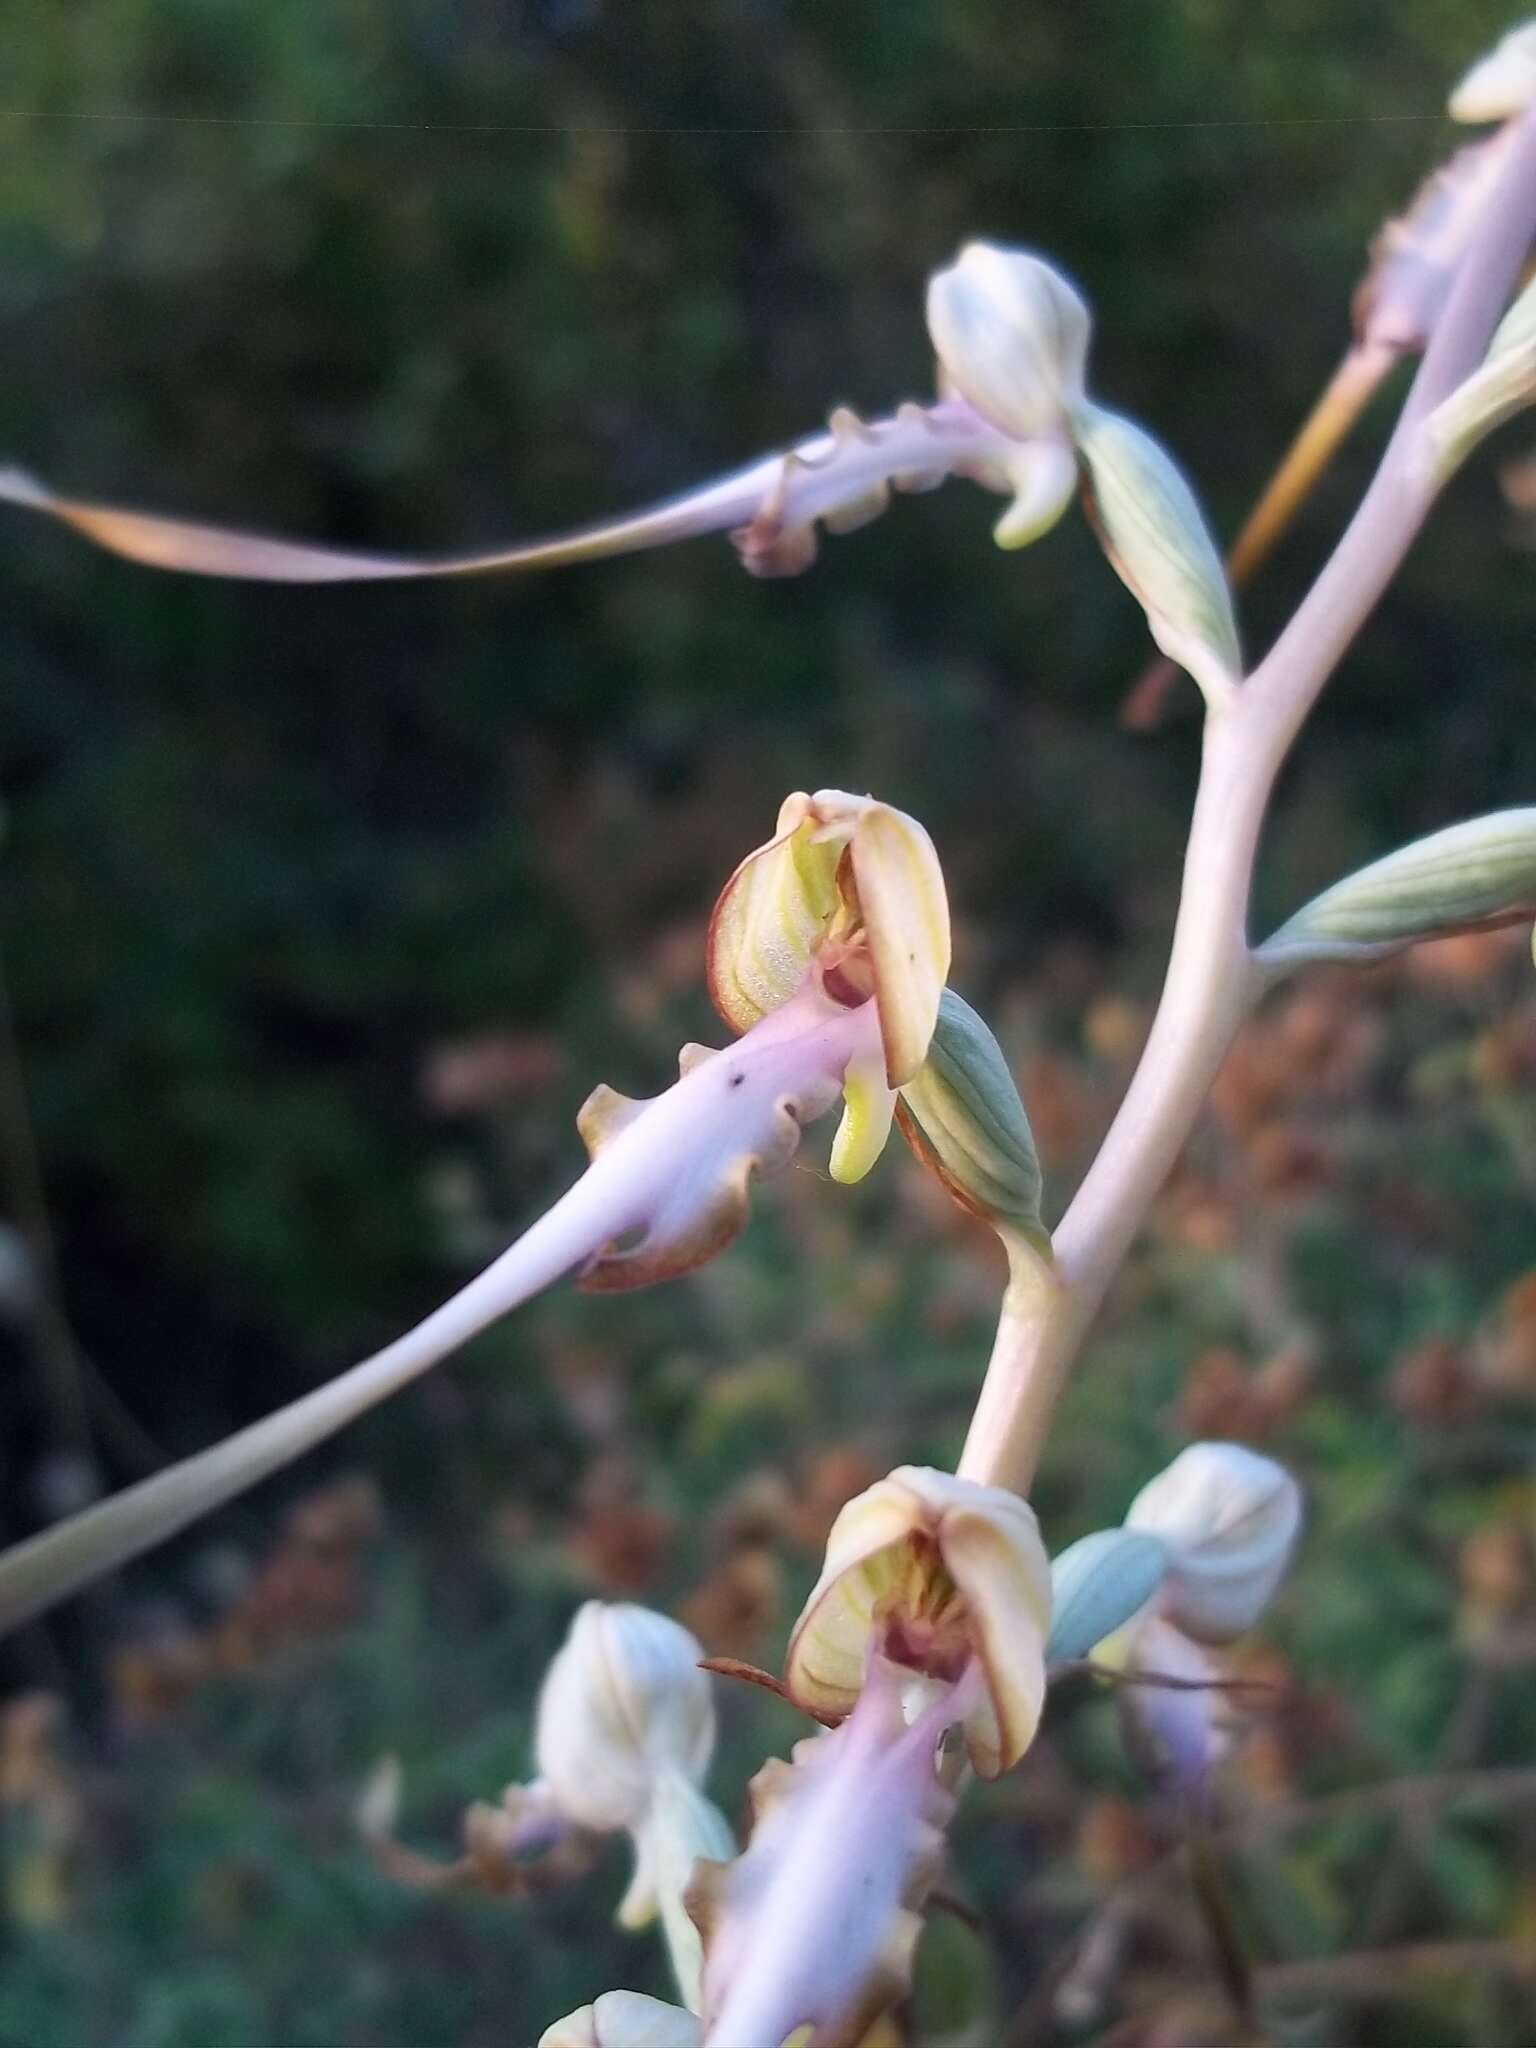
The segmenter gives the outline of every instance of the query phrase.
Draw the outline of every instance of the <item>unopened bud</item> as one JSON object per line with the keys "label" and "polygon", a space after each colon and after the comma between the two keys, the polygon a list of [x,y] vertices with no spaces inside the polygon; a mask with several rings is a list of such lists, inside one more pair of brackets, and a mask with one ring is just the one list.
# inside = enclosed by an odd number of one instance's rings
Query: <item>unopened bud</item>
{"label": "unopened bud", "polygon": [[626,1991],[610,1992],[549,2027],[540,2038],[539,2048],[699,2048],[700,2025],[694,2014],[646,1996]]}
{"label": "unopened bud", "polygon": [[1260,960],[1281,967],[1293,961],[1374,959],[1419,941],[1505,924],[1530,921],[1536,914],[1536,807],[1502,811],[1447,828],[1388,855],[1334,885],[1298,912],[1260,948]]}
{"label": "unopened bud", "polygon": [[1044,1250],[1050,1246],[1040,1215],[1042,1178],[1032,1131],[1002,1049],[984,1020],[950,989],[941,996],[936,1027],[924,1066],[902,1090],[897,1116],[909,1144],[961,1206],[991,1223],[1001,1232],[1016,1232]]}
{"label": "unopened bud", "polygon": [[1019,1760],[1036,1732],[1045,1692],[1044,1644],[1051,1612],[1050,1568],[1032,1509],[1016,1495],[927,1468],[902,1467],[844,1506],[832,1527],[822,1574],[791,1636],[785,1667],[786,1685],[796,1701],[824,1718],[846,1716],[858,1699],[872,1650],[913,1674],[955,1683],[974,1660],[984,1686],[962,1721],[971,1760],[982,1776],[995,1777]]}
{"label": "unopened bud", "polygon": [[566,1642],[548,1669],[537,1707],[536,1756],[540,1776],[564,1817],[594,1832],[630,1831],[636,1838],[638,1872],[620,1913],[624,1925],[643,1925],[656,1911],[652,1842],[648,1825],[659,1778],[674,1771],[696,1785],[706,1772],[714,1745],[716,1724],[710,1677],[698,1667],[704,1652],[691,1634],[671,1619],[636,1605],[592,1602],[579,1609]]}
{"label": "unopened bud", "polygon": [[1226,694],[1241,676],[1241,657],[1231,595],[1221,559],[1191,487],[1169,455],[1151,435],[1130,420],[1084,400],[1073,413],[1073,431],[1089,477],[1089,508],[1109,562],[1143,607],[1153,639],[1168,657],[1186,669],[1213,700]]}
{"label": "unopened bud", "polygon": [[1456,86],[1448,101],[1448,111],[1454,120],[1469,123],[1502,121],[1522,111],[1536,94],[1536,21],[1527,21],[1506,34],[1494,49],[1475,62]]}
{"label": "unopened bud", "polygon": [[1085,303],[1059,272],[1030,252],[978,241],[967,244],[954,264],[931,278],[927,299],[928,326],[945,384],[1002,432],[1021,440],[1057,432],[1065,414],[1081,399],[1091,320]]}
{"label": "unopened bud", "polygon": [[1169,1547],[1169,1563],[1158,1599],[1159,1612],[1181,1630],[1203,1642],[1228,1643],[1254,1625],[1285,1571],[1300,1527],[1302,1502],[1295,1481],[1275,1462],[1237,1444],[1210,1442],[1190,1446],[1139,1493],[1126,1517],[1125,1528],[1157,1536]]}

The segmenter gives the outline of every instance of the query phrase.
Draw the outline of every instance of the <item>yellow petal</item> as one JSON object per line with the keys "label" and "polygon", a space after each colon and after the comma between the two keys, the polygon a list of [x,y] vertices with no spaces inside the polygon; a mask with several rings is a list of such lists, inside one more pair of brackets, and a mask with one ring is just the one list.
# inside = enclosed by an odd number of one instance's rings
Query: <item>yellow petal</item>
{"label": "yellow petal", "polygon": [[835,1719],[851,1711],[863,1683],[867,1653],[877,1607],[894,1590],[904,1566],[901,1548],[927,1525],[921,1501],[905,1483],[908,1468],[902,1468],[844,1505],[829,1534],[822,1573],[797,1623],[787,1651],[784,1677],[795,1700],[817,1715]]}
{"label": "yellow petal", "polygon": [[841,848],[817,837],[811,821],[812,801],[803,791],[788,796],[781,808],[774,838],[745,858],[730,877],[715,906],[707,940],[707,975],[711,997],[723,1020],[742,1033],[790,998],[803,982],[813,952],[838,906],[837,871]]}
{"label": "yellow petal", "polygon": [[950,921],[942,871],[930,837],[917,821],[890,806],[871,803],[858,819],[851,841],[853,873],[874,972],[888,1082],[895,1088],[912,1079],[927,1056],[951,959]]}
{"label": "yellow petal", "polygon": [[963,1501],[946,1512],[939,1537],[944,1562],[964,1598],[976,1635],[976,1650],[986,1675],[988,1699],[966,1718],[965,1733],[971,1761],[981,1777],[993,1778],[1012,1766],[1028,1749],[1039,1723],[1046,1691],[1044,1647],[1050,1624],[1052,1597],[1050,1568],[1033,1512],[1021,1498],[998,1489],[985,1489],[986,1503]]}
{"label": "yellow petal", "polygon": [[887,1085],[882,1064],[860,1061],[850,1066],[844,1078],[844,1110],[830,1155],[829,1170],[833,1179],[844,1184],[854,1184],[865,1176],[883,1151],[889,1136],[897,1099],[895,1091]]}

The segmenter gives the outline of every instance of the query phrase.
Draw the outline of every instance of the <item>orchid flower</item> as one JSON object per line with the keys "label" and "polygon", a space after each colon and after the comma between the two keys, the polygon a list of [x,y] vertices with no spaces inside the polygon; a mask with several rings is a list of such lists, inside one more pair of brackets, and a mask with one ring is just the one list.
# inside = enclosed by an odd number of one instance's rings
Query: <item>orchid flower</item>
{"label": "orchid flower", "polygon": [[704,1939],[702,2048],[776,2048],[805,2026],[818,2048],[851,2048],[908,1987],[921,1906],[937,1876],[943,1828],[954,1805],[953,1772],[939,1768],[945,1732],[960,1729],[975,1768],[994,1777],[1018,1760],[1035,1734],[1045,1693],[1045,1642],[1051,1595],[1049,1567],[1033,1512],[1018,1496],[924,1468],[904,1467],[844,1506],[829,1537],[823,1572],[790,1639],[784,1686],[791,1699],[836,1727],[797,1746],[792,1764],[772,1764],[754,1781],[754,1830],[746,1853],[728,1866],[705,1865],[695,1876],[689,1898]]}
{"label": "orchid flower", "polygon": [[321,1442],[567,1273],[589,1291],[634,1288],[684,1274],[724,1251],[746,1224],[751,1179],[783,1168],[796,1150],[803,1127],[846,1099],[832,1173],[848,1181],[867,1171],[889,1132],[895,1088],[920,1076],[936,1026],[949,962],[949,921],[943,878],[929,837],[913,819],[872,799],[830,791],[786,800],[775,838],[741,864],[723,892],[709,932],[710,986],[723,1015],[743,1036],[726,1051],[684,1046],[679,1080],[659,1096],[639,1102],[599,1086],[576,1119],[592,1161],[577,1183],[476,1279],[396,1342],[281,1411],[0,1555],[0,1630],[18,1623],[165,1538]]}
{"label": "orchid flower", "polygon": [[[1059,426],[1061,382],[1079,379],[1088,330],[1088,313],[1069,285],[1035,257],[1009,257],[1038,281],[1033,294],[1070,359],[1057,370],[1048,345],[1037,346],[1018,380],[1034,388],[997,402],[1008,373],[996,364],[997,335],[960,333],[944,283],[967,262],[933,280],[928,309],[946,395],[933,403],[904,402],[886,417],[866,421],[844,406],[833,411],[825,430],[655,507],[527,543],[433,559],[328,548],[117,508],[55,494],[17,468],[0,469],[0,499],[53,516],[108,550],[149,566],[195,574],[282,583],[356,582],[546,569],[630,553],[715,532],[728,531],[748,572],[761,578],[799,574],[815,560],[817,523],[836,533],[852,531],[886,509],[891,491],[922,492],[958,475],[1015,498],[1002,526],[1006,545],[1032,537],[1049,505],[1059,514],[1072,490],[1075,468]],[[966,365],[977,354],[992,358],[971,378]],[[988,402],[979,409],[968,396],[977,387]]]}
{"label": "orchid flower", "polygon": [[926,309],[941,396],[866,422],[846,406],[833,411],[826,430],[655,507],[531,542],[434,558],[368,553],[265,537],[57,494],[17,467],[0,469],[0,500],[56,518],[111,552],[150,566],[204,575],[283,583],[337,583],[538,570],[621,555],[705,534],[728,532],[748,573],[762,577],[798,575],[816,559],[818,525],[841,534],[880,515],[894,491],[923,491],[957,475],[1011,500],[993,532],[999,546],[1016,549],[1057,524],[1083,477],[1085,502],[1111,564],[1144,606],[1155,641],[1214,697],[1231,689],[1241,668],[1230,594],[1196,499],[1171,459],[1141,427],[1093,402],[1083,381],[1092,321],[1083,300],[1064,276],[1034,253],[975,241],[929,282]]}
{"label": "orchid flower", "polygon": [[1206,1442],[1190,1446],[1136,1496],[1120,1529],[1097,1532],[1070,1547],[1053,1562],[1054,1619],[1046,1655],[1055,1666],[1090,1654],[1129,1680],[1122,1692],[1127,1738],[1158,1778],[1176,1791],[1198,1787],[1226,1749],[1230,1731],[1221,1711],[1224,1668],[1218,1652],[1254,1626],[1284,1576],[1301,1524],[1301,1498],[1293,1478],[1273,1461],[1234,1443]]}

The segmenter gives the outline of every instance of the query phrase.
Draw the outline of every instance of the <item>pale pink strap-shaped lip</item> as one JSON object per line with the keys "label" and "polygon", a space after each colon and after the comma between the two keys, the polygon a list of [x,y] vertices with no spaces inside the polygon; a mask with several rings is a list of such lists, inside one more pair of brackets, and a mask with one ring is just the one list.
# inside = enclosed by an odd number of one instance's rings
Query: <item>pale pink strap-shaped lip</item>
{"label": "pale pink strap-shaped lip", "polygon": [[937,480],[949,472],[984,467],[1001,439],[962,402],[943,400],[928,406],[907,403],[891,418],[867,423],[845,420],[714,481],[645,509],[511,546],[437,556],[381,554],[296,541],[59,494],[17,466],[0,467],[0,500],[57,519],[110,552],[147,566],[196,575],[292,584],[346,583],[530,571],[612,557],[728,529],[755,536],[761,516],[770,513],[776,529],[789,524],[806,529],[892,479],[923,474]]}
{"label": "pale pink strap-shaped lip", "polygon": [[17,467],[0,468],[0,500],[56,518],[109,551],[147,566],[197,575],[294,584],[376,581],[536,570],[631,552],[731,526],[751,518],[772,478],[758,473],[779,466],[777,459],[643,512],[512,547],[437,557],[375,554],[294,541],[59,495]]}

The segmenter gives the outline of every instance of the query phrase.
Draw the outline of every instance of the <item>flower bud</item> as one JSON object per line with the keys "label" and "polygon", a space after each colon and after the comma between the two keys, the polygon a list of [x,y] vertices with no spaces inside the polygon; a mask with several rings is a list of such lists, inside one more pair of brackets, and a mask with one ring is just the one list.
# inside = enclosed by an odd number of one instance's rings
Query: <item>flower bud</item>
{"label": "flower bud", "polygon": [[1536,918],[1536,808],[1509,809],[1455,825],[1393,852],[1332,886],[1296,914],[1259,949],[1262,961],[1281,966],[1300,960],[1376,958],[1422,940]]}
{"label": "flower bud", "polygon": [[1191,487],[1162,446],[1135,423],[1084,400],[1073,411],[1073,432],[1089,476],[1089,510],[1110,563],[1142,606],[1154,641],[1169,658],[1185,668],[1212,699],[1225,694],[1241,676],[1241,657],[1230,591],[1218,552]]}
{"label": "flower bud", "polygon": [[536,1757],[540,1776],[563,1816],[594,1832],[630,1831],[636,1839],[636,1878],[619,1912],[623,1925],[643,1925],[656,1911],[652,1807],[662,1774],[675,1771],[695,1785],[703,1778],[713,1750],[716,1726],[711,1680],[699,1667],[703,1649],[688,1631],[667,1617],[638,1606],[591,1601],[578,1610],[567,1640],[546,1673],[537,1710]]}
{"label": "flower bud", "polygon": [[1169,1567],[1170,1551],[1163,1538],[1143,1530],[1123,1528],[1095,1532],[1079,1540],[1052,1560],[1053,1601],[1051,1627],[1045,1648],[1049,1666],[1082,1658],[1137,1618],[1159,1590]]}
{"label": "flower bud", "polygon": [[1029,252],[978,241],[967,244],[954,264],[931,278],[927,298],[927,321],[945,384],[1003,433],[1022,440],[1056,432],[1065,414],[1081,399],[1091,323],[1088,309],[1073,287],[1051,266]]}
{"label": "flower bud", "polygon": [[983,1019],[948,988],[943,993],[928,1056],[921,1069],[902,1090],[896,1114],[907,1142],[962,1207],[992,1223],[1001,1233],[1017,1233],[1047,1251],[1050,1243],[1040,1217],[1042,1178],[1032,1132],[1002,1049]]}
{"label": "flower bud", "polygon": [[1475,62],[1454,89],[1447,103],[1451,118],[1464,123],[1500,122],[1520,112],[1536,94],[1536,21],[1527,21],[1507,33],[1494,49]]}
{"label": "flower bud", "polygon": [[1044,1644],[1051,1611],[1050,1569],[1033,1512],[1019,1496],[926,1468],[902,1467],[844,1506],[832,1527],[822,1574],[791,1636],[785,1667],[787,1688],[796,1701],[823,1718],[848,1715],[859,1695],[872,1650],[911,1673],[955,1683],[974,1660],[984,1686],[962,1721],[971,1761],[983,1776],[996,1777],[1023,1756],[1037,1727],[1045,1692]]}
{"label": "flower bud", "polygon": [[1170,1559],[1157,1604],[1161,1615],[1194,1638],[1211,1644],[1231,1641],[1254,1625],[1282,1577],[1300,1527],[1301,1501],[1294,1479],[1273,1461],[1236,1444],[1211,1442],[1190,1446],[1138,1494],[1125,1519],[1125,1528],[1157,1536],[1169,1547]]}
{"label": "flower bud", "polygon": [[540,2038],[539,2048],[698,2048],[700,2037],[699,2023],[693,2014],[639,1993],[614,1991],[550,2026]]}

